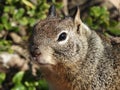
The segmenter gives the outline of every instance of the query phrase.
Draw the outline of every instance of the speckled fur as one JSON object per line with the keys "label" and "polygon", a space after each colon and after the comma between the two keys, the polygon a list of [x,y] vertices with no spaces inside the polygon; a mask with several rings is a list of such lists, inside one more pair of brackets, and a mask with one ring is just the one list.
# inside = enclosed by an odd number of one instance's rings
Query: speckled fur
{"label": "speckled fur", "polygon": [[[78,32],[78,28],[74,23],[72,18],[68,18],[62,19],[55,17],[51,18],[48,18],[37,23],[34,27],[34,28],[30,41],[30,51],[34,50],[35,47],[40,47],[38,48],[45,47],[46,49],[46,53],[50,53],[47,50],[51,49],[52,60],[53,60],[57,63],[54,65],[42,65],[38,64],[40,67],[46,79],[50,85],[51,90],[120,90],[120,45],[114,46],[109,43],[105,42],[95,31],[90,30],[91,33],[87,35],[87,32],[82,34]],[[60,46],[56,40],[57,35],[63,30],[67,30],[69,35],[69,38],[66,44]],[[82,23],[80,27],[80,30],[86,31],[84,27],[82,29]]]}

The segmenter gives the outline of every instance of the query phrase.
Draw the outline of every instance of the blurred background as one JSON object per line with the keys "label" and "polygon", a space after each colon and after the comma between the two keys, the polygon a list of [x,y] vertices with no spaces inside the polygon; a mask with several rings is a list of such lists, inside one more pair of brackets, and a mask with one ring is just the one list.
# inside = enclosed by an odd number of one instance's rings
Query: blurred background
{"label": "blurred background", "polygon": [[76,6],[79,6],[81,11],[81,18],[84,23],[88,25],[91,29],[96,30],[96,31],[101,33],[109,39],[112,44],[120,44],[120,0],[0,0],[0,90],[48,90],[48,87],[46,81],[42,78],[42,74],[40,72],[39,68],[31,63],[30,61],[28,49],[29,36],[31,35],[31,31],[34,24],[38,21],[47,17],[48,9],[52,3],[53,4],[55,5],[57,9],[57,13],[60,17],[67,16],[73,16],[76,10]]}

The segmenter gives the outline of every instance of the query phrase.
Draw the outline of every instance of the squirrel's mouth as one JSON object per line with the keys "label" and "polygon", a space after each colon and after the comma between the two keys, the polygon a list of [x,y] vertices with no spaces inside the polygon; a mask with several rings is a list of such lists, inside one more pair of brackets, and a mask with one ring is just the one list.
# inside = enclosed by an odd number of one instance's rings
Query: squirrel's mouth
{"label": "squirrel's mouth", "polygon": [[50,64],[44,61],[46,60],[40,59],[40,56],[36,56],[38,57],[32,57],[32,62],[36,63],[34,64],[44,65],[48,65]]}
{"label": "squirrel's mouth", "polygon": [[37,54],[31,57],[33,63],[38,64],[43,66],[43,65],[47,66],[45,65],[55,65],[57,63],[53,60],[52,59],[50,55],[48,55],[48,56],[40,54]]}

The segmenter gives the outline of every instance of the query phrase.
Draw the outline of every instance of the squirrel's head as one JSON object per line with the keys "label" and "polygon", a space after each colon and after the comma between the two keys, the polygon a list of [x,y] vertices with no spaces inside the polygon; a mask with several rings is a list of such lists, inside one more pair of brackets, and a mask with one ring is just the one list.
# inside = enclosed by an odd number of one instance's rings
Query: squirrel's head
{"label": "squirrel's head", "polygon": [[44,66],[49,65],[53,65],[53,66],[57,64],[58,63],[64,64],[68,64],[77,63],[79,59],[80,60],[82,61],[85,57],[87,50],[88,46],[87,39],[89,36],[91,32],[88,27],[84,24],[82,22],[80,18],[80,12],[79,8],[78,8],[74,18],[70,17],[61,18],[57,17],[54,6],[51,6],[49,10],[49,14],[47,18],[44,20],[39,21],[33,28],[33,30],[32,34],[30,38],[30,51],[32,55],[34,61],[35,61],[41,65]]}

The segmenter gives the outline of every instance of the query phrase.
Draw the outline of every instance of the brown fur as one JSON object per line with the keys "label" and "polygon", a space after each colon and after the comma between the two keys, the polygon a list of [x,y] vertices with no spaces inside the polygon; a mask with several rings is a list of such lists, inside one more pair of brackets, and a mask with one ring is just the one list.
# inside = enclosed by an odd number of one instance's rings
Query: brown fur
{"label": "brown fur", "polygon": [[[105,38],[101,35],[99,35],[94,31],[91,30],[79,20],[78,15],[79,17],[78,12],[75,19],[70,18],[61,19],[53,16],[41,21],[36,24],[34,28],[33,33],[30,40],[31,41],[30,46],[30,51],[33,56],[32,56],[36,61],[40,67],[42,72],[44,75],[50,86],[51,90],[120,90],[120,45],[112,45],[110,41]],[[62,32],[66,32],[67,34],[68,40],[60,44],[61,41],[57,41],[57,39],[61,33]]]}

